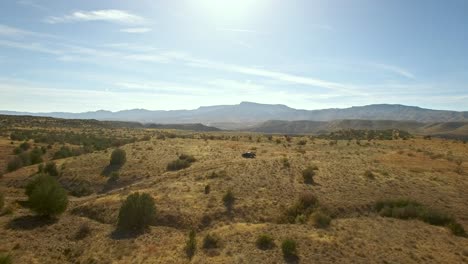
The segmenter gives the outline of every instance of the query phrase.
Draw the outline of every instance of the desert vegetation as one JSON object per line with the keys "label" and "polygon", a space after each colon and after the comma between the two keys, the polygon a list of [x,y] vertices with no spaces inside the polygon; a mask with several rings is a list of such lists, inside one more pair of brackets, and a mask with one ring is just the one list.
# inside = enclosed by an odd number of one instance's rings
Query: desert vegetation
{"label": "desert vegetation", "polygon": [[125,201],[122,205],[119,212],[117,226],[120,231],[133,232],[141,232],[147,229],[150,224],[155,220],[156,213],[156,209],[153,198],[149,194],[145,193],[141,193],[141,194],[137,192],[128,196]]}
{"label": "desert vegetation", "polygon": [[66,191],[62,188],[55,178],[51,176],[43,174],[39,174],[33,177],[35,178],[26,186],[26,190],[25,192],[28,197],[28,207],[37,214],[41,216],[52,217],[58,215],[62,213],[66,210],[68,204],[68,200]]}
{"label": "desert vegetation", "polygon": [[12,259],[10,255],[8,255],[0,254],[0,264],[10,264],[12,263]]}
{"label": "desert vegetation", "polygon": [[297,257],[297,244],[295,240],[291,239],[287,239],[282,242],[281,247],[283,255],[286,259],[292,259]]}
{"label": "desert vegetation", "polygon": [[[466,195],[467,147],[463,142],[436,138],[428,139],[415,135],[404,138],[392,132],[392,139],[380,139],[377,132],[370,141],[359,133],[349,133],[344,137],[322,138],[318,135],[289,135],[231,132],[195,132],[90,124],[83,127],[75,122],[42,126],[39,121],[27,121],[35,126],[32,131],[71,131],[79,135],[134,139],[123,145],[85,151],[83,145],[72,141],[43,143],[14,132],[25,129],[20,121],[13,129],[0,128],[0,166],[5,170],[0,180],[0,199],[5,203],[0,213],[1,253],[15,263],[105,263],[111,261],[118,263],[146,262],[153,263],[231,263],[242,262],[269,263],[296,262],[300,263],[341,262],[357,259],[371,263],[410,263],[415,262],[462,263],[468,260],[466,229],[467,225]],[[254,150],[257,154],[256,159],[243,159],[241,153]],[[30,155],[35,150],[43,160],[32,165]],[[12,170],[8,170],[9,162],[15,159],[22,165]]]}
{"label": "desert vegetation", "polygon": [[266,250],[271,249],[275,247],[274,239],[269,235],[265,234],[262,234],[257,238],[256,243],[257,247],[262,250]]}
{"label": "desert vegetation", "polygon": [[451,216],[445,213],[426,207],[419,203],[408,199],[397,199],[395,200],[388,200],[380,201],[376,203],[375,208],[381,216],[388,217],[403,219],[418,219],[432,225],[443,226],[447,226],[451,230],[454,235],[461,236],[466,236],[466,233],[462,226]]}
{"label": "desert vegetation", "polygon": [[171,171],[175,171],[183,169],[190,167],[191,164],[197,160],[191,155],[183,154],[182,154],[177,158],[179,159],[174,160],[167,165],[167,170]]}
{"label": "desert vegetation", "polygon": [[189,233],[185,248],[186,253],[189,258],[192,258],[194,255],[196,251],[197,245],[196,237],[196,233],[195,230],[191,229]]}

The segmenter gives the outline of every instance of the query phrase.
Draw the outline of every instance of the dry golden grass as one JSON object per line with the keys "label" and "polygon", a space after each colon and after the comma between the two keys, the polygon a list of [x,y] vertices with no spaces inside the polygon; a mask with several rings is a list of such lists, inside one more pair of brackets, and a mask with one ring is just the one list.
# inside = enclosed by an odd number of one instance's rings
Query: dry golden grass
{"label": "dry golden grass", "polygon": [[[45,225],[39,224],[29,211],[19,206],[10,214],[0,216],[0,252],[11,252],[16,263],[190,263],[183,250],[190,228],[197,229],[198,248],[191,263],[283,263],[280,246],[283,239],[292,238],[298,242],[299,263],[462,263],[468,261],[468,238],[453,236],[447,228],[434,226],[415,220],[407,221],[380,217],[373,212],[372,207],[377,200],[390,198],[407,197],[452,215],[468,230],[468,145],[440,139],[427,140],[419,139],[391,141],[373,141],[369,144],[341,141],[334,145],[325,140],[307,140],[306,145],[298,145],[299,141],[307,138],[294,138],[289,143],[282,137],[276,136],[270,141],[260,134],[250,134],[216,133],[212,135],[241,136],[240,140],[203,140],[201,134],[195,133],[194,139],[180,138],[153,139],[123,146],[128,160],[120,170],[120,178],[116,184],[108,184],[102,173],[108,164],[111,150],[101,151],[57,161],[62,174],[58,180],[65,186],[84,182],[90,185],[93,194],[81,197],[70,197],[69,210],[56,222]],[[113,235],[119,207],[128,194],[136,191],[149,193],[154,197],[158,215],[149,232],[137,237],[121,239]],[[298,224],[279,224],[278,220],[285,210],[296,202],[298,196],[308,190],[318,197],[321,207],[334,218],[327,229],[316,229],[312,223]],[[6,193],[7,205],[25,199],[22,188],[37,166],[31,166],[4,175],[0,182],[0,190]],[[183,153],[193,155],[198,160],[186,169],[168,172],[165,166]],[[208,233],[217,234],[221,239],[222,246],[218,249],[206,251],[201,248],[203,237]],[[256,237],[266,233],[273,237],[276,245],[274,249],[262,251],[255,246]],[[309,165],[317,166],[315,184],[304,184],[301,171]],[[227,213],[221,199],[229,188],[236,198],[233,213]],[[92,231],[82,241],[73,238],[82,223],[87,223]],[[240,153],[251,150],[256,151],[257,159],[243,159]],[[2,139],[0,153],[5,154],[9,140]],[[455,172],[456,160],[461,160],[462,173]],[[136,134],[156,132],[151,130],[135,130]],[[366,177],[366,171],[371,171],[374,177]],[[210,194],[203,192],[209,184]],[[285,157],[290,166],[284,166]],[[430,157],[439,154],[436,159]]]}

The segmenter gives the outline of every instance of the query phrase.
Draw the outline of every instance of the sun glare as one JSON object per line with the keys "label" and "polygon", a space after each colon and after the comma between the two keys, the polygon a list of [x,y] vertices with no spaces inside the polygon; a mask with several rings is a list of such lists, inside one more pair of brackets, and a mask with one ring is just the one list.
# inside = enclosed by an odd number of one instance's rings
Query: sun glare
{"label": "sun glare", "polygon": [[247,19],[251,16],[256,13],[261,9],[262,5],[265,1],[259,0],[197,0],[193,2],[198,8],[202,10],[205,14],[213,19],[220,21],[227,20],[243,20]]}

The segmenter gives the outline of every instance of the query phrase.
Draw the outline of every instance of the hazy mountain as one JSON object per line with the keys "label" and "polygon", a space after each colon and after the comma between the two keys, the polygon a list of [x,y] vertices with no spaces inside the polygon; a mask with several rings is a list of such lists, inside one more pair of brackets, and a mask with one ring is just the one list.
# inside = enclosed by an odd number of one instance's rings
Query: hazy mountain
{"label": "hazy mountain", "polygon": [[173,110],[171,111],[136,109],[113,112],[101,110],[100,111],[80,113],[65,113],[61,112],[45,113],[30,113],[22,112],[0,111],[0,114],[16,115],[48,116],[53,117],[73,119],[86,119],[132,121],[147,123],[188,123],[219,124],[223,127],[230,128],[238,127],[238,123],[253,125],[270,120],[277,120],[296,121],[300,120],[321,121],[327,121],[347,119],[384,120],[431,122],[468,121],[468,112],[463,112],[425,109],[418,107],[399,105],[379,104],[339,109],[305,110],[294,109],[284,105],[277,105],[261,104],[249,102],[243,102],[236,105],[203,106],[193,110]]}
{"label": "hazy mountain", "polygon": [[275,120],[267,121],[256,126],[245,129],[246,130],[254,132],[270,133],[289,134],[315,134],[326,133],[346,129],[369,129],[374,130],[397,129],[404,130],[416,134],[423,134],[451,138],[468,139],[468,122],[445,122],[427,123],[412,121],[377,120],[357,120],[349,119],[347,120],[336,120],[327,122],[323,121],[310,121],[306,120],[298,121],[285,121]]}
{"label": "hazy mountain", "polygon": [[322,133],[346,129],[371,129],[375,130],[392,129],[398,129],[417,132],[428,123],[424,123],[413,121],[404,121],[382,120],[358,120],[350,119],[348,120],[336,120],[327,122],[323,121],[310,121],[306,120],[296,121],[282,121],[276,120],[268,121],[250,128],[248,130],[250,131],[268,133],[280,133],[289,134]]}

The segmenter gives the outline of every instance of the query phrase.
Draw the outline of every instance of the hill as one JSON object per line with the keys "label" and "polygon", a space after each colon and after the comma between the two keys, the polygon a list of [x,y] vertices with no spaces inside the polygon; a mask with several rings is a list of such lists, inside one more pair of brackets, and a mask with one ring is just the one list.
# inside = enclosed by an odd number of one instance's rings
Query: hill
{"label": "hill", "polygon": [[78,128],[82,129],[85,128],[143,128],[166,129],[188,130],[195,131],[220,131],[220,129],[214,127],[206,126],[200,123],[196,124],[189,123],[181,124],[160,124],[148,123],[144,124],[137,122],[115,121],[102,121],[91,119],[68,119],[48,117],[38,116],[5,115],[0,115],[0,124],[6,127],[10,126],[31,127],[41,127],[50,128],[55,127]]}

